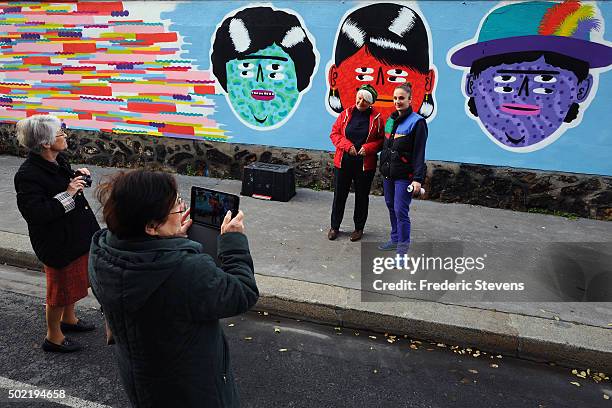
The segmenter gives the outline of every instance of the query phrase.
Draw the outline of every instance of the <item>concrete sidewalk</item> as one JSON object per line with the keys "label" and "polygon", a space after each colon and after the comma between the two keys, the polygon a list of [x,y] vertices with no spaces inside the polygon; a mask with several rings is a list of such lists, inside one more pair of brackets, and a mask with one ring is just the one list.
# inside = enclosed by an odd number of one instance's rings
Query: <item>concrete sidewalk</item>
{"label": "concrete sidewalk", "polygon": [[[257,307],[262,310],[346,327],[361,328],[431,340],[452,345],[470,346],[514,356],[556,362],[563,365],[603,370],[612,366],[612,303],[524,302],[485,302],[488,298],[466,300],[452,295],[429,301],[401,298],[391,295],[380,295],[385,302],[362,302],[360,261],[362,244],[349,242],[347,232],[332,242],[327,240],[332,192],[301,189],[289,203],[268,202],[241,196],[241,208],[245,211],[247,231],[262,296]],[[515,243],[533,248],[536,253],[549,242],[612,242],[611,223],[584,219],[573,220],[547,215],[523,213],[459,204],[446,204],[416,200],[411,207],[414,242],[460,242],[496,248],[502,243]],[[0,201],[3,210],[0,214],[0,262],[35,269],[40,267],[32,251],[27,234],[27,227],[16,208],[13,177],[23,158],[0,156]],[[388,240],[389,226],[388,215],[383,198],[372,196],[364,242],[382,242]],[[187,198],[192,184],[239,194],[240,181],[177,175],[182,196]],[[352,226],[352,194],[348,202],[342,229],[350,233]],[[500,254],[499,272],[512,276],[515,266]],[[89,166],[97,185],[100,177],[118,169]],[[99,208],[89,188],[86,193],[94,209]],[[534,278],[533,285],[546,285]],[[520,259],[524,254],[516,253],[514,257]]]}

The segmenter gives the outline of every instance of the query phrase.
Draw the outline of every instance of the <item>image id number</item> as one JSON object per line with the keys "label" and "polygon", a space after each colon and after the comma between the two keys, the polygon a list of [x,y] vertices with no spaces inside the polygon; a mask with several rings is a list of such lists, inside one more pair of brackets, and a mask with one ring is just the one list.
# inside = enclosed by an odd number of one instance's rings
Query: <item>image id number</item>
{"label": "image id number", "polygon": [[65,398],[66,394],[65,390],[26,389],[9,389],[8,392],[8,399],[36,399],[40,398],[47,399],[58,399]]}

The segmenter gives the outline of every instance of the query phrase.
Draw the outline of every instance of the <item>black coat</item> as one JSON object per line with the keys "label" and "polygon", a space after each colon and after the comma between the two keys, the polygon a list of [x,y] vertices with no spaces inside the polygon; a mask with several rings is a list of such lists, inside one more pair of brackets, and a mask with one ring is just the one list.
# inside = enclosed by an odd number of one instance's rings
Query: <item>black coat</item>
{"label": "black coat", "polygon": [[28,226],[30,240],[35,253],[42,263],[51,267],[61,268],[88,252],[93,235],[100,227],[90,206],[82,192],[77,193],[74,197],[75,208],[66,213],[62,203],[53,197],[62,192],[65,192],[72,177],[73,172],[66,158],[61,154],[57,156],[57,164],[47,161],[38,154],[30,153],[28,157],[21,165],[14,178],[14,183],[17,194],[17,206]]}
{"label": "black coat", "polygon": [[237,315],[250,309],[257,301],[259,294],[256,284],[246,236],[235,232],[221,235],[217,246],[223,268],[218,268],[210,256],[202,252],[201,244],[185,238],[146,238],[131,241],[120,240],[104,228],[94,236],[90,253],[89,277],[93,291],[104,310],[114,337],[121,378],[133,407],[182,407],[239,407],[239,400],[230,364],[228,345],[218,319]]}
{"label": "black coat", "polygon": [[391,114],[387,121],[385,128],[385,138],[381,154],[380,167],[381,174],[386,178],[394,180],[403,179],[422,183],[426,175],[425,152],[428,131],[425,119],[421,116],[417,114],[412,115],[412,110],[409,109],[400,114],[396,111]]}

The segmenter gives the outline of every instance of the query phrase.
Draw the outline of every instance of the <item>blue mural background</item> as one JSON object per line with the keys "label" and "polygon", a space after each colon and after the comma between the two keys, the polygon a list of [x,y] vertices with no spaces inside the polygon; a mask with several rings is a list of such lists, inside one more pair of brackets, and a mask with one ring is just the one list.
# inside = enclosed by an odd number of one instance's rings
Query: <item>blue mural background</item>
{"label": "blue mural background", "polygon": [[[568,129],[557,141],[538,151],[527,153],[515,153],[504,150],[492,143],[475,121],[467,116],[464,108],[466,101],[461,88],[463,73],[448,66],[446,60],[447,51],[457,43],[473,38],[481,20],[496,3],[476,1],[422,1],[418,2],[395,2],[419,10],[430,27],[433,46],[433,61],[438,71],[435,95],[437,115],[429,124],[429,135],[426,159],[526,168],[607,175],[612,175],[612,131],[610,120],[612,97],[612,71],[600,73],[596,96],[584,113],[583,120],[578,126]],[[271,5],[277,8],[293,10],[300,15],[315,40],[320,59],[310,90],[303,95],[300,105],[286,124],[276,130],[258,131],[244,126],[233,114],[223,95],[212,96],[218,109],[214,117],[229,134],[231,142],[326,150],[332,150],[329,132],[335,118],[326,111],[326,67],[331,57],[338,25],[347,11],[362,3],[346,1],[288,2],[259,3],[232,1],[223,2],[201,2],[177,3],[174,11],[161,14],[163,19],[172,20],[171,29],[179,32],[185,41],[183,57],[191,59],[204,71],[210,68],[210,52],[211,38],[217,26],[229,12],[246,5]],[[606,23],[612,21],[612,2],[596,2]],[[603,37],[609,41],[610,36],[607,32]]]}

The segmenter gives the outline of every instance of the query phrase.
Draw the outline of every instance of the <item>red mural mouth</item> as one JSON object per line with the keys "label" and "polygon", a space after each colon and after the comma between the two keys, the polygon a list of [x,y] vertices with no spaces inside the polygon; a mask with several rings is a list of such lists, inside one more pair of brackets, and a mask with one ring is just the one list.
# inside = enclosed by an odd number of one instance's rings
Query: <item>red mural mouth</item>
{"label": "red mural mouth", "polygon": [[273,91],[265,90],[252,90],[251,93],[251,97],[256,100],[267,101],[273,100],[275,98],[275,94]]}
{"label": "red mural mouth", "polygon": [[538,105],[520,104],[503,104],[500,108],[501,112],[509,113],[515,115],[536,115],[540,113],[540,108]]}

